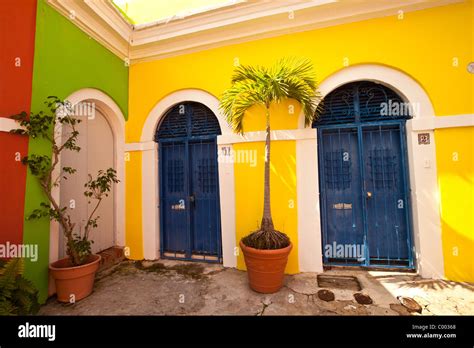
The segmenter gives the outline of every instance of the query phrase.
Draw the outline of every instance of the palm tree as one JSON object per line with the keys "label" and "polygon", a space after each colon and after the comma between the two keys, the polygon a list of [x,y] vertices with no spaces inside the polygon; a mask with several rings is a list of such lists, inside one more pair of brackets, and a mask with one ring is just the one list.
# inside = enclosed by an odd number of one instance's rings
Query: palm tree
{"label": "palm tree", "polygon": [[319,101],[321,100],[311,60],[303,58],[285,58],[280,60],[273,66],[269,68],[261,66],[250,66],[242,65],[236,68],[232,77],[231,87],[224,92],[221,98],[220,107],[230,126],[234,132],[243,134],[243,121],[247,110],[256,105],[260,105],[265,108],[266,124],[266,148],[264,179],[264,207],[260,229],[243,238],[242,242],[247,246],[259,249],[280,249],[289,245],[290,241],[286,234],[275,230],[271,213],[270,194],[270,104],[278,103],[285,99],[293,99],[300,103],[305,116],[305,126],[309,126],[320,113]]}

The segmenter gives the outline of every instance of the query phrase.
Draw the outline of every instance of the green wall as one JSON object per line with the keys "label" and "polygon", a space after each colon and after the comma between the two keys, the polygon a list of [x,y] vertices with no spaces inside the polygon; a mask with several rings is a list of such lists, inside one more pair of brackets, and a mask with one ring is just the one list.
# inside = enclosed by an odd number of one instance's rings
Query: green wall
{"label": "green wall", "polygon": [[[44,102],[47,96],[54,95],[64,99],[75,91],[85,88],[93,88],[101,90],[112,98],[121,109],[126,118],[128,114],[128,68],[124,62],[78,28],[67,18],[61,15],[48,5],[45,0],[38,0],[33,79],[31,112],[37,112],[45,108]],[[50,222],[46,219],[32,221],[25,221],[23,239],[23,244],[37,244],[39,251],[38,262],[26,261],[25,270],[26,277],[32,280],[40,291],[40,301],[45,302],[48,292],[49,234]],[[26,185],[25,208],[25,216],[29,215],[41,202],[46,200],[35,178],[28,172]],[[40,139],[29,139],[29,154],[51,154],[50,143]]]}

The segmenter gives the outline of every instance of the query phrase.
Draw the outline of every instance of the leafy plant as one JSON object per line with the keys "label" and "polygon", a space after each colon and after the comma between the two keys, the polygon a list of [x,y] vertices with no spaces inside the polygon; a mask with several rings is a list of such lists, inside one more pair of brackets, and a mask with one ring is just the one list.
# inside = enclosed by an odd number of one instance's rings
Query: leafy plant
{"label": "leafy plant", "polygon": [[220,101],[220,108],[234,132],[244,133],[243,123],[247,110],[256,105],[260,105],[265,109],[266,131],[266,140],[265,145],[266,151],[264,177],[264,207],[260,228],[242,239],[243,243],[247,246],[259,249],[280,249],[289,245],[290,241],[287,235],[275,229],[271,213],[270,194],[270,150],[271,146],[270,133],[271,129],[270,120],[270,104],[279,103],[285,99],[293,99],[300,103],[304,114],[305,126],[309,126],[321,112],[321,97],[317,90],[318,86],[315,77],[311,61],[304,58],[283,58],[271,67],[241,65],[235,69],[231,82],[231,87],[224,92]]}
{"label": "leafy plant", "polygon": [[[46,217],[57,221],[61,226],[66,239],[68,256],[72,265],[77,266],[87,263],[91,252],[91,245],[94,241],[89,240],[89,234],[92,228],[97,228],[99,216],[95,215],[103,199],[107,197],[114,183],[118,183],[115,170],[111,168],[99,171],[95,180],[90,174],[88,182],[83,185],[86,189],[84,193],[90,205],[94,199],[95,205],[85,224],[84,231],[76,231],[76,223],[72,221],[67,206],[61,206],[52,193],[53,188],[59,186],[61,179],[67,180],[69,175],[73,175],[77,170],[71,167],[62,167],[62,173],[55,176],[56,169],[59,165],[60,154],[64,151],[73,151],[78,152],[82,149],[77,144],[79,133],[75,127],[82,121],[75,117],[73,108],[70,102],[61,100],[57,97],[51,95],[45,102],[50,111],[46,112],[31,113],[29,119],[26,112],[11,116],[20,124],[21,128],[10,131],[15,134],[24,135],[33,138],[43,138],[51,143],[52,156],[32,154],[31,156],[23,158],[22,162],[29,167],[32,174],[37,178],[38,182],[48,201],[40,203],[40,207],[28,215],[27,219],[38,219]],[[55,126],[61,126],[63,131],[69,130],[67,139],[62,143],[54,131]]]}
{"label": "leafy plant", "polygon": [[35,314],[39,311],[38,292],[32,283],[22,276],[23,270],[23,259],[15,258],[5,262],[0,259],[0,315],[6,316],[17,315],[24,315]]}

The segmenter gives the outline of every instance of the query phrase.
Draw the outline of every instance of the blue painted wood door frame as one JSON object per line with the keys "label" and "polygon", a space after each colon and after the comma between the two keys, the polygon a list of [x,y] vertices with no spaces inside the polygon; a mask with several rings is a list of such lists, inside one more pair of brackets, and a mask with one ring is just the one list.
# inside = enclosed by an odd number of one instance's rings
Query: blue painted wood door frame
{"label": "blue painted wood door frame", "polygon": [[[196,260],[210,262],[222,262],[218,167],[216,134],[202,135],[193,135],[191,131],[197,128],[192,124],[193,114],[192,104],[185,104],[185,112],[181,121],[186,123],[175,132],[180,135],[161,138],[157,136],[159,160],[160,212],[160,251],[162,257],[189,260]],[[182,134],[184,128],[186,134]],[[169,128],[163,131],[168,132]]]}
{"label": "blue painted wood door frame", "polygon": [[[323,240],[323,253],[324,263],[328,265],[340,265],[397,268],[414,268],[414,258],[412,246],[410,196],[406,142],[405,120],[393,120],[395,121],[372,122],[323,126],[318,127],[318,143],[321,213]],[[397,255],[393,254],[388,255],[388,259],[374,257],[373,249],[377,246],[373,241],[378,230],[375,225],[378,220],[370,217],[376,214],[379,207],[372,206],[375,196],[373,196],[372,201],[366,199],[369,192],[373,195],[379,195],[384,189],[384,185],[395,185],[389,180],[382,180],[378,192],[373,192],[377,187],[371,187],[368,182],[368,160],[367,144],[368,140],[363,137],[372,131],[381,132],[391,130],[399,134],[396,144],[399,160],[396,180],[400,189],[398,193],[400,197],[403,214],[397,214],[397,226],[403,226],[404,242],[407,248],[401,248],[401,254]],[[351,173],[351,182],[344,182],[344,175],[348,176],[342,168],[338,173],[328,173],[327,166],[328,153],[326,151],[325,139],[331,131],[340,134],[351,134],[352,141],[345,143],[352,146],[348,152],[348,159],[356,173]],[[335,240],[337,245],[354,244],[363,244],[364,254],[362,259],[345,257],[341,260],[325,256],[326,246],[330,244],[333,249]],[[336,209],[342,212],[346,210],[356,211],[356,216],[352,216],[351,226],[354,232],[333,237],[334,232],[329,224],[348,224],[342,218],[333,218],[331,222],[330,209]],[[343,202],[337,206],[329,207],[327,198],[331,195],[331,191],[343,191],[350,188],[351,184],[360,186],[347,195],[341,195]],[[392,246],[381,245],[380,249],[386,250]],[[336,151],[331,147],[331,152],[339,152],[343,155],[340,149]],[[339,147],[344,145],[344,140],[336,145]],[[351,201],[344,201],[348,197],[352,197]],[[387,230],[384,236],[390,236]],[[389,217],[384,210],[385,218]],[[387,203],[386,197],[383,204]],[[338,178],[342,180],[336,182]],[[336,183],[339,187],[335,187]]]}

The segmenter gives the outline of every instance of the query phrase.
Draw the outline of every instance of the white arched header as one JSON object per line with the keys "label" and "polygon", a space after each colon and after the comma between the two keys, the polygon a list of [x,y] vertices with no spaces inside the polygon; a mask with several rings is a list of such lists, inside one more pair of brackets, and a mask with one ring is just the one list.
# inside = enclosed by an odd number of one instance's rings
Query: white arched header
{"label": "white arched header", "polygon": [[[342,69],[331,75],[322,81],[319,86],[319,93],[324,97],[337,88],[345,84],[358,81],[371,81],[382,84],[394,90],[409,103],[414,103],[411,105],[418,105],[419,107],[413,109],[414,112],[413,119],[430,118],[434,116],[434,110],[431,102],[425,90],[412,78],[406,74],[398,70],[383,65],[371,64],[361,64]],[[299,128],[304,128],[304,116],[300,115]]]}
{"label": "white arched header", "polygon": [[155,134],[157,125],[158,125],[162,118],[170,108],[179,103],[188,101],[201,103],[209,108],[217,118],[223,135],[232,133],[219,109],[219,100],[211,94],[202,90],[196,89],[188,89],[177,91],[165,97],[157,103],[148,116],[142,129],[141,142],[146,142],[153,141]]}

